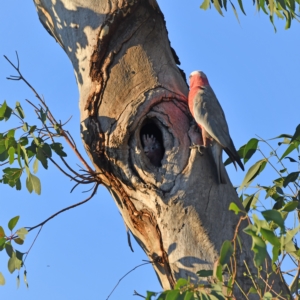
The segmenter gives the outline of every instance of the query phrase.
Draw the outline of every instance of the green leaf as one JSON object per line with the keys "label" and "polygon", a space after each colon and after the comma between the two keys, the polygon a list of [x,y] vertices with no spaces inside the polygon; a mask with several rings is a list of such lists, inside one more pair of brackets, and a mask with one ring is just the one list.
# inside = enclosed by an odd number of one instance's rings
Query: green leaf
{"label": "green leaf", "polygon": [[226,300],[222,291],[222,283],[220,282],[216,284],[212,284],[211,287],[211,291],[209,297],[210,300]]}
{"label": "green leaf", "polygon": [[285,157],[285,159],[289,159],[290,162],[298,162],[296,160],[291,157]]}
{"label": "green leaf", "polygon": [[13,252],[14,254],[13,248],[9,242],[5,244],[5,248],[6,252],[10,258],[11,257],[12,257]]}
{"label": "green leaf", "polygon": [[48,145],[50,144],[44,143],[42,146],[43,151],[46,156],[48,157],[52,157],[52,151],[50,146]]}
{"label": "green leaf", "polygon": [[19,245],[23,245],[24,244],[24,240],[19,238],[17,238],[13,239],[14,242]]}
{"label": "green leaf", "polygon": [[210,4],[210,0],[204,0],[200,7],[201,9],[206,10],[209,8]]}
{"label": "green leaf", "polygon": [[1,238],[5,237],[5,233],[3,228],[4,227],[0,226],[0,238]]}
{"label": "green leaf", "polygon": [[275,262],[278,260],[280,247],[278,246],[274,246],[272,250],[272,263],[274,266],[276,270],[276,268]]}
{"label": "green leaf", "polygon": [[257,215],[253,213],[252,215],[253,221],[255,225],[257,228],[257,232],[259,232],[261,228],[264,228],[269,230],[270,228],[269,223],[267,221],[259,219]]}
{"label": "green leaf", "polygon": [[291,240],[292,241],[295,236],[298,233],[300,226],[299,224],[297,227],[292,230],[288,230],[286,234],[286,236],[284,240],[284,245],[288,244]]}
{"label": "green leaf", "polygon": [[280,177],[280,178],[273,180],[274,184],[278,187],[282,187],[281,188],[283,187],[284,178]]}
{"label": "green leaf", "polygon": [[263,263],[267,256],[266,244],[265,243],[260,237],[256,236],[252,236],[252,248],[251,248],[255,254],[254,257],[254,263],[257,268],[259,268]]}
{"label": "green leaf", "polygon": [[238,0],[238,1],[240,8],[244,15],[246,15],[245,11],[244,10],[242,0]]}
{"label": "green leaf", "polygon": [[238,205],[233,202],[231,202],[229,208],[229,210],[233,211],[237,216],[239,212],[244,212],[237,206]]}
{"label": "green leaf", "polygon": [[21,157],[22,157],[21,154],[21,145],[22,144],[18,143],[17,148],[17,160],[20,167],[22,168]]}
{"label": "green leaf", "polygon": [[36,174],[38,171],[38,159],[35,159],[33,165],[33,172]]}
{"label": "green leaf", "polygon": [[182,294],[183,297],[177,299],[180,300],[178,299],[183,300],[192,300],[196,299],[194,297],[194,293],[190,291],[187,291]]}
{"label": "green leaf", "polygon": [[269,292],[268,292],[264,294],[263,299],[264,300],[272,300],[273,298],[272,294]]}
{"label": "green leaf", "polygon": [[291,139],[292,137],[292,135],[288,134],[282,134],[280,135],[275,137],[269,140],[272,140],[280,138],[284,138]]}
{"label": "green leaf", "polygon": [[182,278],[178,279],[178,280],[174,288],[175,289],[179,289],[183,286],[187,285],[188,283],[189,282],[185,279]]}
{"label": "green leaf", "polygon": [[292,142],[283,154],[280,159],[280,161],[284,158],[290,153],[294,150],[297,149],[298,145],[298,142],[293,142],[293,144]]}
{"label": "green leaf", "polygon": [[242,230],[249,235],[254,236],[258,235],[257,234],[258,228],[254,225],[251,224],[249,225],[245,228]]}
{"label": "green leaf", "polygon": [[168,291],[166,298],[166,300],[174,300],[178,299],[177,296],[179,295],[180,291],[178,290],[170,290],[172,291]]}
{"label": "green leaf", "polygon": [[50,145],[50,146],[55,153],[62,157],[66,157],[67,155],[63,150],[62,152],[63,147],[61,143],[54,143]]}
{"label": "green leaf", "polygon": [[23,131],[26,132],[28,131],[28,126],[27,122],[25,122],[22,127]]}
{"label": "green leaf", "polygon": [[25,162],[26,167],[30,166],[29,165],[29,158],[28,157],[26,148],[23,146],[21,146],[21,149],[23,154],[23,158]]}
{"label": "green leaf", "polygon": [[17,250],[16,251],[16,258],[20,260],[21,262],[23,259],[23,255],[26,254],[21,252]]}
{"label": "green leaf", "polygon": [[13,164],[14,160],[15,156],[14,158],[15,153],[15,149],[14,147],[10,147],[8,151],[9,159],[9,163],[12,164]]}
{"label": "green leaf", "polygon": [[240,23],[239,19],[238,14],[234,5],[230,0],[230,3],[232,7],[234,14],[238,22],[239,23]]}
{"label": "green leaf", "polygon": [[4,238],[0,238],[0,251],[1,251],[5,248],[5,244],[7,240],[5,239],[7,238],[2,237]]}
{"label": "green leaf", "polygon": [[197,272],[197,275],[200,277],[208,277],[213,275],[213,270],[201,270]]}
{"label": "green leaf", "polygon": [[248,196],[244,199],[243,203],[244,209],[245,207],[246,212],[249,212],[250,208],[255,206],[255,205],[258,200],[258,196],[255,195],[257,194],[253,194]]}
{"label": "green leaf", "polygon": [[9,138],[14,138],[15,133],[15,129],[12,129],[8,131],[7,136]]}
{"label": "green leaf", "polygon": [[162,292],[159,296],[157,300],[165,300],[167,295],[168,291],[164,291],[166,292]]}
{"label": "green leaf", "polygon": [[293,172],[291,173],[287,176],[284,178],[283,185],[284,187],[288,187],[287,186],[290,182],[294,182],[298,179],[299,175],[300,172]]}
{"label": "green leaf", "polygon": [[47,157],[46,157],[42,148],[38,147],[37,150],[36,157],[42,164],[45,169],[48,169],[48,164]]}
{"label": "green leaf", "polygon": [[20,279],[18,274],[17,279],[17,290],[19,288],[20,284]]}
{"label": "green leaf", "polygon": [[8,269],[11,274],[16,270],[15,263],[15,259],[16,259],[14,251],[12,255],[9,259],[8,264]]}
{"label": "green leaf", "polygon": [[3,151],[0,155],[0,161],[2,161],[2,162],[6,161],[6,160],[8,157],[8,152],[7,151]]}
{"label": "green leaf", "polygon": [[215,264],[214,267],[213,276],[219,280],[221,282],[223,281],[223,277],[222,276],[223,270],[222,265],[218,264]]}
{"label": "green leaf", "polygon": [[147,295],[146,300],[151,300],[152,296],[156,296],[157,294],[157,293],[149,291],[147,291]]}
{"label": "green leaf", "polygon": [[8,228],[12,231],[13,229],[16,225],[17,224],[20,217],[18,216],[17,216],[13,218],[8,222]]}
{"label": "green leaf", "polygon": [[3,101],[5,102],[1,105],[0,110],[0,121],[4,119],[6,121],[10,118],[12,111],[12,109],[8,106],[7,105],[6,101]]}
{"label": "green leaf", "polygon": [[13,252],[11,257],[10,258],[8,262],[8,269],[10,273],[13,273],[16,269],[19,270],[20,270],[20,269],[22,265],[22,261],[19,259],[17,257],[15,252]]}
{"label": "green leaf", "polygon": [[213,3],[216,9],[219,13],[222,17],[223,15],[222,11],[220,5],[220,4],[218,0],[214,0]]}
{"label": "green leaf", "polygon": [[29,287],[27,280],[27,272],[28,271],[24,270],[24,277],[23,275],[24,283],[25,283],[27,288]]}
{"label": "green leaf", "polygon": [[0,285],[3,285],[1,286],[5,285],[5,279],[2,273],[0,271]]}
{"label": "green leaf", "polygon": [[278,246],[279,248],[280,244],[280,241],[277,236],[276,236],[272,230],[268,230],[264,228],[260,228],[260,233],[261,233],[263,238],[269,242],[274,246]]}
{"label": "green leaf", "polygon": [[35,130],[37,127],[35,124],[34,126],[30,126],[30,128],[29,133],[32,134]]}
{"label": "green leaf", "polygon": [[39,178],[34,175],[30,173],[29,173],[27,178],[26,181],[26,186],[29,192],[31,193],[33,190],[36,194],[40,195],[41,193],[41,184]]}
{"label": "green leaf", "polygon": [[17,230],[16,233],[20,239],[25,240],[26,235],[28,234],[28,230],[25,228],[21,228]]}
{"label": "green leaf", "polygon": [[40,115],[39,117],[43,124],[45,124],[47,119],[47,109],[45,112],[43,108],[40,108],[40,112],[39,110]]}
{"label": "green leaf", "polygon": [[18,102],[16,102],[16,107],[15,107],[17,114],[21,117],[19,118],[23,119],[25,118],[25,114],[22,108],[20,103]]}
{"label": "green leaf", "polygon": [[[295,244],[292,240],[287,243],[285,243],[284,248],[285,251],[293,256],[294,256],[295,251],[297,254],[297,250],[295,246]],[[300,257],[297,257],[297,261],[299,258]]]}
{"label": "green leaf", "polygon": [[249,292],[247,293],[252,294],[257,294],[257,291],[255,287],[254,289],[253,285],[249,290]]}
{"label": "green leaf", "polygon": [[295,210],[297,207],[299,203],[298,201],[290,201],[292,202],[288,202],[282,209],[282,211],[290,212]]}
{"label": "green leaf", "polygon": [[284,226],[284,218],[283,220],[281,213],[276,210],[266,210],[261,212],[264,217],[268,222],[272,221],[280,227],[283,233],[285,231]]}
{"label": "green leaf", "polygon": [[224,265],[225,265],[229,262],[230,258],[233,253],[234,250],[231,242],[227,240],[225,240],[222,245],[220,252],[219,264],[223,266]]}
{"label": "green leaf", "polygon": [[270,15],[272,16],[274,12],[274,0],[267,0],[269,1],[269,5]]}
{"label": "green leaf", "polygon": [[264,169],[266,165],[267,161],[266,159],[261,159],[263,160],[258,161],[252,166],[251,166],[246,175],[240,187],[239,186],[239,190],[241,190],[245,187],[246,188]]}
{"label": "green leaf", "polygon": [[[255,138],[253,138],[249,140],[245,146],[243,155],[244,159],[244,164],[252,157],[255,152],[256,152],[259,140]],[[244,11],[243,12],[245,15]],[[239,1],[240,3],[240,0]]]}

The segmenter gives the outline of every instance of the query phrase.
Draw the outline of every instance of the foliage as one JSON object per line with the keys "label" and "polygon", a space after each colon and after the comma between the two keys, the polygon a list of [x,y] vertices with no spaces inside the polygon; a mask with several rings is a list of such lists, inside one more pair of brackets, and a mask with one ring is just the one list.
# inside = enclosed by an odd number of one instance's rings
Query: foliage
{"label": "foliage", "polygon": [[[274,24],[274,15],[281,19],[285,19],[286,23],[285,25],[285,29],[289,29],[293,20],[297,20],[299,23],[299,18],[298,14],[300,11],[300,0],[253,0],[253,5],[255,5],[258,12],[262,11],[269,16],[270,20],[274,27],[276,32],[276,28]],[[212,6],[217,10],[219,14],[223,16],[224,9],[227,12],[227,0],[204,0],[200,7],[205,10],[206,10]],[[230,0],[229,2],[238,21],[239,21],[238,14],[236,8],[237,4],[236,5]],[[238,0],[238,5],[243,14],[246,15],[243,5],[242,0]]]}
{"label": "foliage", "polygon": [[[25,268],[24,271],[23,278],[26,285],[28,288],[27,277],[27,273],[24,263],[29,252],[23,253],[15,249],[12,244],[12,241],[18,245],[22,245],[28,232],[27,228],[21,228],[15,231],[13,231],[19,220],[19,216],[12,218],[8,223],[8,228],[10,232],[10,235],[6,235],[5,231],[1,225],[0,228],[0,251],[6,250],[7,255],[9,256],[8,265],[8,269],[10,273],[12,273],[17,270],[19,271],[23,267]],[[5,285],[5,279],[2,273],[0,271],[0,285]],[[20,283],[20,276],[18,273],[17,280],[17,287]]]}
{"label": "foliage", "polygon": [[[64,128],[65,124],[56,121],[49,108],[44,100],[21,74],[19,67],[19,60],[16,67],[6,56],[6,59],[13,67],[17,71],[18,75],[9,77],[10,80],[23,80],[33,92],[41,105],[36,105],[30,101],[26,100],[34,110],[41,125],[30,125],[25,119],[25,113],[20,103],[16,102],[14,109],[8,105],[6,101],[0,104],[0,121],[9,122],[14,116],[21,124],[0,134],[0,165],[2,167],[2,178],[0,178],[0,183],[6,184],[18,191],[22,189],[21,179],[22,175],[26,174],[26,188],[30,193],[34,192],[39,195],[41,194],[41,183],[39,178],[35,175],[40,164],[47,170],[49,161],[68,177],[75,181],[75,185],[72,190],[80,184],[94,183],[91,195],[83,201],[72,205],[57,212],[36,226],[23,228],[25,227],[14,230],[19,220],[19,216],[12,218],[7,224],[10,234],[5,233],[4,226],[0,226],[0,251],[6,250],[8,257],[8,269],[11,274],[18,270],[17,281],[17,287],[20,283],[20,269],[24,268],[23,280],[28,288],[27,277],[27,271],[25,265],[25,261],[32,247],[44,224],[59,214],[69,209],[85,203],[91,199],[95,194],[100,181],[97,177],[97,175],[89,166],[78,151],[71,135]],[[85,170],[81,170],[82,175],[70,167],[65,160],[66,154],[63,149],[62,143],[56,141],[57,138],[63,138],[74,152],[85,167]],[[14,248],[13,244],[22,245],[27,234],[36,228],[40,228],[32,244],[30,245],[29,250],[23,253]],[[67,170],[67,171],[54,160],[53,153],[55,153]],[[0,271],[0,285],[5,285],[5,278]]]}
{"label": "foliage", "polygon": [[[236,227],[235,234],[231,241],[224,241],[220,253],[219,260],[215,262],[214,270],[202,270],[198,272],[199,280],[206,278],[208,284],[195,284],[183,279],[179,280],[174,289],[160,293],[148,292],[146,299],[173,299],[235,299],[233,294],[234,286],[239,287],[236,277],[236,257],[239,253],[239,230],[243,221],[249,224],[242,230],[252,238],[252,250],[254,254],[254,264],[257,269],[257,274],[252,274],[245,262],[245,267],[247,271],[244,275],[251,279],[252,285],[249,291],[241,291],[247,300],[250,293],[258,294],[261,299],[286,299],[276,293],[272,288],[272,284],[269,280],[272,272],[286,274],[293,277],[289,287],[291,295],[295,295],[295,299],[298,299],[300,287],[300,252],[296,238],[299,232],[300,187],[299,183],[300,165],[299,147],[300,143],[300,124],[295,131],[294,135],[282,134],[268,141],[260,138],[252,138],[237,151],[245,164],[252,158],[255,153],[259,153],[262,157],[249,168],[239,188],[242,208],[231,202],[229,209],[241,217]],[[276,175],[271,184],[250,186],[259,176],[263,177],[264,171],[269,167],[274,170]],[[272,264],[269,273],[265,274],[261,266],[266,266],[268,251],[271,258]],[[271,151],[270,156],[265,156],[266,150],[261,150],[266,145]],[[267,199],[271,201],[270,208],[265,207],[269,204],[264,203]],[[295,265],[292,269],[287,266],[291,264]],[[231,163],[229,158],[224,165]],[[277,147],[273,146],[277,141]],[[280,168],[275,167],[276,163]],[[252,191],[248,195],[247,191]],[[286,268],[291,269],[286,272]]]}

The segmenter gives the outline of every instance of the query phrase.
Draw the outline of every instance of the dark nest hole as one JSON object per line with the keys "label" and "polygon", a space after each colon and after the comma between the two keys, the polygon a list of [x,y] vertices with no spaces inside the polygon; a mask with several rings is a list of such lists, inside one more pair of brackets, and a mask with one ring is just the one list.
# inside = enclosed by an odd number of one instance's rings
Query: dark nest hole
{"label": "dark nest hole", "polygon": [[162,134],[159,128],[153,119],[146,119],[143,124],[140,131],[140,138],[145,155],[147,156],[152,164],[157,167],[161,167],[161,161],[164,155],[165,151],[164,147],[163,142]]}

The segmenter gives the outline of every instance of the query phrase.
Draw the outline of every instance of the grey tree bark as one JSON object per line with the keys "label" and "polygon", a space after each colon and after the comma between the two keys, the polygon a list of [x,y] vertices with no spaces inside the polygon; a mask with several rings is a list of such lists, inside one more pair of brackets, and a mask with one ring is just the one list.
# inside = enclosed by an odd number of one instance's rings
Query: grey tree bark
{"label": "grey tree bark", "polygon": [[[177,279],[189,277],[195,282],[199,281],[196,272],[202,269],[212,269],[219,256],[219,251],[224,240],[232,240],[239,217],[228,210],[229,204],[233,202],[240,206],[237,195],[231,184],[218,184],[215,170],[208,149],[202,157],[195,149],[188,148],[194,143],[201,140],[200,134],[194,129],[187,105],[188,87],[183,73],[178,67],[179,61],[169,42],[163,15],[155,0],[34,0],[41,23],[62,47],[73,64],[80,93],[81,130],[83,143],[89,156],[103,183],[110,191],[128,228],[150,259],[154,261],[153,265],[163,288],[168,289],[173,287]],[[248,277],[243,276],[246,261],[252,273],[258,273],[252,262],[251,239],[241,231],[247,224],[240,226],[239,234],[242,242],[242,251],[237,256],[237,280],[244,291],[248,291],[252,283]],[[142,135],[154,135],[163,148],[163,157],[159,166],[153,165],[143,150]],[[276,291],[288,294],[285,284],[281,281],[279,276],[272,275],[273,285]],[[234,295],[238,300],[245,297],[237,290]]]}

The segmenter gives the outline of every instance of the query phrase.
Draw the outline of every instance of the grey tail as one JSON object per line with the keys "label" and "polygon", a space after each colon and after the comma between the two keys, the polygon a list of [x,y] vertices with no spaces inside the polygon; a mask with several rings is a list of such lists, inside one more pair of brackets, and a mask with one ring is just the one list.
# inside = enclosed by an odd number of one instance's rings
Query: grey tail
{"label": "grey tail", "polygon": [[224,148],[224,150],[230,158],[234,165],[237,170],[236,163],[237,163],[244,172],[244,167],[243,163],[242,163],[238,153],[237,152],[231,139],[231,144],[232,144],[230,148]]}
{"label": "grey tail", "polygon": [[216,167],[218,183],[221,184],[225,184],[227,183],[226,176],[226,171],[222,161],[222,147],[216,141],[212,142],[214,143],[212,147],[211,148],[213,159]]}

